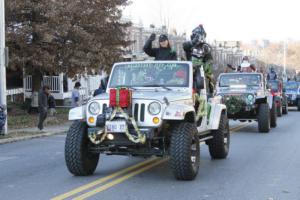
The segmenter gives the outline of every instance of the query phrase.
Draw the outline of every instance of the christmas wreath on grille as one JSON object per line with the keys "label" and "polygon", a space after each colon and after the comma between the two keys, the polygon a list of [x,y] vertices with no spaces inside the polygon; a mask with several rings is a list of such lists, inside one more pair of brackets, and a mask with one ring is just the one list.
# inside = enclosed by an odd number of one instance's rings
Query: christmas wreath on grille
{"label": "christmas wreath on grille", "polygon": [[241,111],[244,105],[244,104],[243,100],[239,97],[235,96],[230,96],[225,102],[225,104],[227,108],[227,110],[229,114],[233,114],[237,113]]}

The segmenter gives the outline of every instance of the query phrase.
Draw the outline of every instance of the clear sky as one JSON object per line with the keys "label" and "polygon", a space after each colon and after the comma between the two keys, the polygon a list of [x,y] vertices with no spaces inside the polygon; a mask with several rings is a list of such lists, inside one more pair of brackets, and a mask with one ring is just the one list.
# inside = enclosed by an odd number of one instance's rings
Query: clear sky
{"label": "clear sky", "polygon": [[199,24],[203,24],[208,34],[208,39],[227,40],[240,40],[249,41],[255,39],[267,39],[274,40],[293,39],[300,40],[300,0],[132,0],[132,4],[124,10],[125,16],[130,16],[135,23],[142,22],[144,26],[149,26],[149,24],[154,24],[157,26],[168,23],[170,27],[175,28],[180,32],[185,32],[189,35],[192,29]]}

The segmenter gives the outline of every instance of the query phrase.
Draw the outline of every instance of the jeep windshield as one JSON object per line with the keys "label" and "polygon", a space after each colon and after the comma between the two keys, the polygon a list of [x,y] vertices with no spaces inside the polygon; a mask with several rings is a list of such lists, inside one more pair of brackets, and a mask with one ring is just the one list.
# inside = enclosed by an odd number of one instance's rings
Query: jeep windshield
{"label": "jeep windshield", "polygon": [[112,72],[109,86],[110,88],[121,87],[127,87],[131,88],[142,87],[160,87],[166,89],[169,87],[189,87],[189,65],[185,63],[163,63],[157,62],[159,63],[131,63],[119,64],[115,66]]}
{"label": "jeep windshield", "polygon": [[221,75],[219,82],[219,87],[234,87],[238,88],[249,87],[253,87],[257,86],[257,87],[261,86],[261,76],[258,74],[242,74],[238,73],[236,74],[225,74]]}
{"label": "jeep windshield", "polygon": [[297,90],[299,87],[299,83],[297,82],[286,82],[285,86],[286,90]]}
{"label": "jeep windshield", "polygon": [[279,82],[277,81],[270,81],[268,82],[271,88],[271,91],[276,92],[278,92],[279,88]]}

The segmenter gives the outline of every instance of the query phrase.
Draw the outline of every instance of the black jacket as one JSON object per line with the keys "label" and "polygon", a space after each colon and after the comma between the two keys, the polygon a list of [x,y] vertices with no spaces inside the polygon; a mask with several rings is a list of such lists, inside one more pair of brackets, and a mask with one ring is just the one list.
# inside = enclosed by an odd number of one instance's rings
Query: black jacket
{"label": "black jacket", "polygon": [[40,110],[43,111],[47,111],[48,107],[48,95],[42,90],[40,90],[38,97],[38,105]]}
{"label": "black jacket", "polygon": [[1,105],[0,108],[0,134],[6,122],[6,114],[4,113],[4,109]]}
{"label": "black jacket", "polygon": [[145,53],[151,57],[155,57],[155,60],[177,60],[177,53],[170,48],[161,48],[163,47],[157,48],[152,48],[152,41],[150,40],[148,40],[145,44],[143,49]]}
{"label": "black jacket", "polygon": [[48,99],[48,104],[49,108],[56,108],[56,104],[55,99],[51,94]]}
{"label": "black jacket", "polygon": [[105,93],[105,90],[101,89],[103,88],[99,88],[95,90],[93,96],[94,97],[100,94]]}
{"label": "black jacket", "polygon": [[[183,48],[186,54],[186,58],[189,62],[192,58],[192,52],[194,47],[191,41],[188,41],[183,43]],[[207,62],[208,60],[212,60],[213,58],[211,53],[210,50],[207,49],[206,52],[208,53],[205,53],[202,59],[203,59],[203,62]],[[197,48],[202,48],[202,45],[207,43],[204,43],[202,44]],[[209,46],[208,43],[207,45]]]}

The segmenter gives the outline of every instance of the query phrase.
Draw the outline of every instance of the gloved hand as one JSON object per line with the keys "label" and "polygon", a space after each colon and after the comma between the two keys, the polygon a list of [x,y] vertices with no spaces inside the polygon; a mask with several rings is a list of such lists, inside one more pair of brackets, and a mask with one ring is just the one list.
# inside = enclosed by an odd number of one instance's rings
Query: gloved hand
{"label": "gloved hand", "polygon": [[154,41],[156,38],[156,34],[154,33],[153,32],[150,36],[149,40],[152,41]]}

